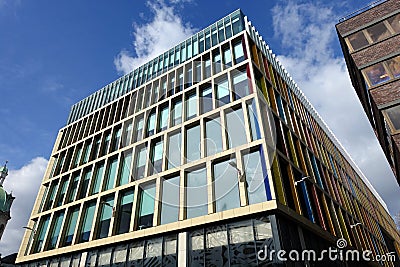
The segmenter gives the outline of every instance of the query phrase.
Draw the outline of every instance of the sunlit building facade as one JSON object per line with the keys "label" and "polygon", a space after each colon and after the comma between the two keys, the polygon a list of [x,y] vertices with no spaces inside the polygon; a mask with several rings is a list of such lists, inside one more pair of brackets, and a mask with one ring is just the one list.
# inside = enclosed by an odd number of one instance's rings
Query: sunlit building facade
{"label": "sunlit building facade", "polygon": [[400,185],[400,79],[400,2],[396,0],[387,1],[379,1],[344,18],[336,26],[339,38],[353,85],[371,124],[396,177]]}
{"label": "sunlit building facade", "polygon": [[[398,250],[399,237],[393,221],[382,202],[290,77],[241,11],[237,10],[147,63],[106,86],[73,106],[66,126],[60,130],[28,225],[16,261],[24,266],[278,266],[304,266],[305,261],[285,262],[273,257],[266,257],[272,250],[311,249],[319,251],[335,246],[339,237],[347,241],[348,247],[360,250],[370,249],[375,256]],[[324,260],[324,266],[346,266],[344,262]]]}

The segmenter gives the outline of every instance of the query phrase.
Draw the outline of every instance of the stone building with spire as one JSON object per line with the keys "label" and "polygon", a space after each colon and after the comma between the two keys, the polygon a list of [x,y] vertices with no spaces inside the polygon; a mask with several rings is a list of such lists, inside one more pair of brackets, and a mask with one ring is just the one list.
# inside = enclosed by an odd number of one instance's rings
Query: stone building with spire
{"label": "stone building with spire", "polygon": [[8,221],[11,219],[10,213],[10,209],[13,201],[15,198],[13,197],[11,193],[7,193],[3,187],[3,183],[8,174],[7,163],[4,166],[0,167],[0,241],[1,239]]}

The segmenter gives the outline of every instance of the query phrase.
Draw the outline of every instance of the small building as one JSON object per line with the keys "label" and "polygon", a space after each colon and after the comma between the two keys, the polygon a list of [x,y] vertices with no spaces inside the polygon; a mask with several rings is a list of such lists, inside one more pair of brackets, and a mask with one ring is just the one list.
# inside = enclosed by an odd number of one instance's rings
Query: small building
{"label": "small building", "polygon": [[15,198],[13,197],[11,193],[7,193],[3,187],[3,183],[5,179],[8,174],[8,170],[5,163],[5,165],[1,167],[0,168],[0,241],[5,230],[5,228],[8,222],[11,218],[10,214],[10,210],[12,203]]}

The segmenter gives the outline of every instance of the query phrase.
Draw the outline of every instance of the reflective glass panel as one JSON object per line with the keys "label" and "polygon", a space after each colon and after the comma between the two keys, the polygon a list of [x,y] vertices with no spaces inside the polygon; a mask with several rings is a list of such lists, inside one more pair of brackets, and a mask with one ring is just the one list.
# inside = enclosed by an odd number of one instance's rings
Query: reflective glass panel
{"label": "reflective glass panel", "polygon": [[101,199],[100,204],[100,217],[96,227],[98,227],[97,232],[96,238],[100,239],[108,236],[110,226],[111,218],[113,214],[114,200],[114,196],[109,196]]}
{"label": "reflective glass panel", "polygon": [[243,156],[243,162],[245,167],[246,183],[249,204],[253,204],[269,200],[267,198],[266,190],[265,186],[267,186],[264,181],[264,179],[268,179],[267,174],[264,174],[264,170],[262,165],[263,161],[261,160],[259,150],[252,152]]}
{"label": "reflective glass panel", "polygon": [[228,138],[229,148],[233,148],[244,144],[248,142],[247,141],[245,129],[244,116],[242,108],[235,110],[226,114],[227,132]]}
{"label": "reflective glass panel", "polygon": [[349,41],[353,49],[353,50],[357,50],[368,45],[369,43],[364,35],[365,34],[361,31],[356,33],[355,33],[351,35],[348,37],[348,41]]}
{"label": "reflective glass panel", "polygon": [[205,125],[206,127],[206,146],[207,156],[215,154],[222,151],[222,139],[221,122],[219,117],[212,120],[208,120]]}
{"label": "reflective glass panel", "polygon": [[81,220],[83,220],[82,223],[81,230],[80,228],[79,242],[85,242],[89,241],[89,239],[93,222],[94,215],[96,204],[95,202],[90,202],[92,203],[87,204],[83,212]]}
{"label": "reflective glass panel", "polygon": [[390,108],[384,111],[387,113],[387,114],[392,124],[395,129],[396,130],[400,130],[400,107],[399,105]]}
{"label": "reflective glass panel", "polygon": [[230,165],[229,166],[230,160],[214,164],[213,168],[214,188],[215,194],[216,212],[232,209],[240,206],[240,202],[238,184],[238,173],[236,169]]}
{"label": "reflective glass panel", "polygon": [[186,146],[186,161],[189,162],[194,161],[200,159],[201,154],[200,141],[200,127],[201,126],[197,125],[190,128],[186,129],[186,142],[185,140]]}
{"label": "reflective glass panel", "polygon": [[186,173],[186,218],[192,218],[208,214],[208,198],[206,170],[205,168],[200,169]]}
{"label": "reflective glass panel", "polygon": [[131,151],[127,151],[129,152],[123,152],[121,155],[120,165],[119,172],[118,185],[123,185],[128,183],[129,181],[130,183],[130,175],[132,159],[132,155]]}
{"label": "reflective glass panel", "polygon": [[195,93],[194,93],[187,96],[186,101],[186,119],[188,120],[193,118],[196,117],[197,113],[197,98]]}
{"label": "reflective glass panel", "polygon": [[135,175],[135,179],[141,179],[145,177],[145,170],[147,153],[146,151],[146,147],[139,147],[136,153],[136,158]]}
{"label": "reflective glass panel", "polygon": [[74,207],[76,208],[70,209],[68,219],[66,222],[65,233],[65,235],[62,243],[65,246],[71,245],[75,230],[77,222],[77,220],[79,212],[79,207]]}
{"label": "reflective glass panel", "polygon": [[178,221],[179,210],[180,188],[180,176],[176,176],[171,178],[162,180],[163,185],[162,186],[162,195],[161,200],[162,198],[161,217],[161,224],[165,224],[173,222]]}
{"label": "reflective glass panel", "polygon": [[101,180],[103,175],[104,169],[104,163],[100,163],[100,164],[96,166],[96,168],[93,181],[92,183],[91,194],[95,194],[99,192],[100,188]]}
{"label": "reflective glass panel", "polygon": [[383,22],[381,22],[377,24],[366,29],[366,30],[370,36],[373,42],[377,42],[382,40],[390,36],[391,35],[389,31]]}
{"label": "reflective glass panel", "polygon": [[182,133],[178,132],[169,136],[168,149],[168,159],[167,157],[168,165],[168,169],[174,168],[180,166],[181,164],[181,134]]}
{"label": "reflective glass panel", "polygon": [[153,225],[153,219],[155,203],[155,194],[156,190],[154,184],[152,184],[143,187],[140,193],[140,202],[138,218],[138,230],[143,229],[154,226]]}
{"label": "reflective glass panel", "polygon": [[400,77],[400,56],[398,56],[392,59],[387,60],[387,64],[390,70],[395,78]]}
{"label": "reflective glass panel", "polygon": [[390,79],[390,77],[388,73],[386,71],[382,63],[378,63],[365,69],[363,72],[368,78],[370,82],[371,86],[377,85]]}
{"label": "reflective glass panel", "polygon": [[124,233],[129,232],[129,226],[130,228],[132,210],[134,198],[134,191],[132,190],[128,190],[130,191],[123,192],[121,197],[120,204],[117,211],[117,234],[121,234]]}

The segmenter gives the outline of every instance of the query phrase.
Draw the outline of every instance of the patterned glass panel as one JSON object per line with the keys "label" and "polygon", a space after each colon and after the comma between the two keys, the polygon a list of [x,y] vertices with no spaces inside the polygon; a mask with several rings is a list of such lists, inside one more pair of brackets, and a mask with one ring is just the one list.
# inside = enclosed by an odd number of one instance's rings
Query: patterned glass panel
{"label": "patterned glass panel", "polygon": [[162,238],[157,238],[146,241],[146,249],[145,253],[144,266],[154,266],[154,267],[158,266],[162,266]]}
{"label": "patterned glass panel", "polygon": [[205,253],[204,246],[204,232],[202,228],[201,230],[195,231],[190,233],[189,242],[189,254],[189,266],[195,267],[204,266],[204,251]]}
{"label": "patterned glass panel", "polygon": [[99,252],[98,259],[98,261],[97,266],[100,267],[106,266],[110,266],[112,250],[112,247],[111,247]]}
{"label": "patterned glass panel", "polygon": [[250,220],[244,223],[240,223],[232,224],[228,226],[229,231],[230,257],[230,262],[231,266],[257,266],[257,255],[255,246],[253,228]]}
{"label": "patterned glass panel", "polygon": [[172,267],[177,266],[177,239],[175,235],[173,236],[169,236],[164,238],[164,246],[163,253],[162,266],[167,267]]}
{"label": "patterned glass panel", "polygon": [[97,255],[97,251],[90,251],[92,252],[88,252],[86,263],[86,267],[95,267],[96,265]]}
{"label": "patterned glass panel", "polygon": [[129,252],[128,262],[128,266],[134,267],[143,265],[143,258],[144,250],[143,241],[133,243],[130,247]]}
{"label": "patterned glass panel", "polygon": [[[258,220],[254,220],[254,227],[256,243],[256,250],[257,252],[263,249],[264,253],[269,253],[266,255],[270,255],[270,251],[275,249],[273,241],[273,237],[272,232],[271,225],[269,221]],[[263,265],[267,266],[268,264],[272,265],[272,260],[268,259],[268,257],[260,263],[264,264]],[[265,255],[261,255],[262,257]]]}
{"label": "patterned glass panel", "polygon": [[223,224],[222,226],[218,226],[208,229],[206,233],[206,247],[205,260],[206,266],[229,266],[229,256],[228,243],[226,227]]}
{"label": "patterned glass panel", "polygon": [[127,255],[127,246],[125,245],[120,246],[116,247],[113,253],[112,260],[112,267],[120,267],[125,266]]}

